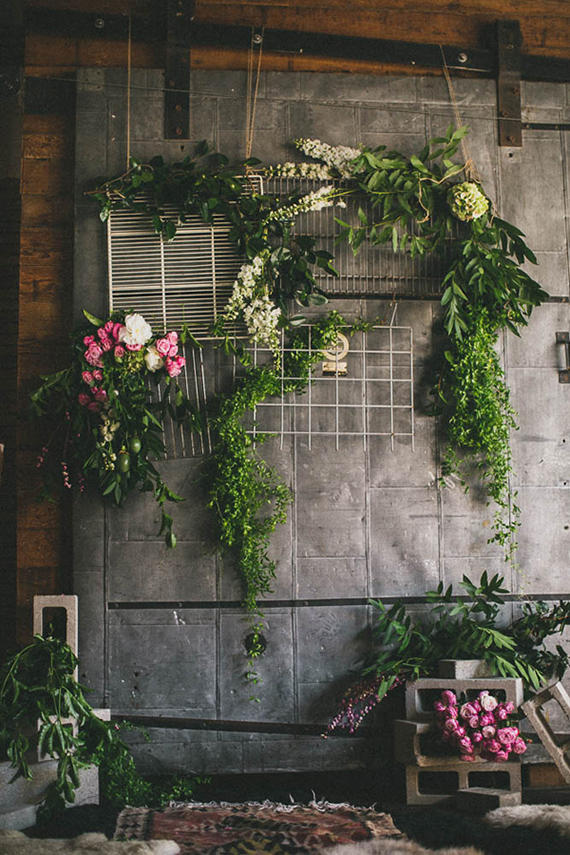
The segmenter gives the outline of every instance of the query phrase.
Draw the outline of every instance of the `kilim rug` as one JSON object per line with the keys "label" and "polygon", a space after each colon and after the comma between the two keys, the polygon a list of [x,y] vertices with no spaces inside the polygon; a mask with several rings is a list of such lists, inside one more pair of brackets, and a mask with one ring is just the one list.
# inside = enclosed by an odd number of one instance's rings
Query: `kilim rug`
{"label": "kilim rug", "polygon": [[145,808],[126,808],[118,815],[115,839],[155,840],[166,839],[177,841],[183,855],[244,855],[251,853],[270,853],[274,855],[284,855],[290,853],[317,853],[336,845],[380,838],[398,839],[403,837],[388,814],[377,812],[371,809],[317,802],[306,805],[265,803],[199,803],[176,806],[160,810]]}

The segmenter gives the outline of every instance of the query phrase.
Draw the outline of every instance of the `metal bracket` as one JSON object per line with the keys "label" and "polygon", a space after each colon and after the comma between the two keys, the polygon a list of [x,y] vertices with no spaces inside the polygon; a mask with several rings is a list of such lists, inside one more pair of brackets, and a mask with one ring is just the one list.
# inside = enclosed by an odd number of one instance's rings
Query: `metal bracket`
{"label": "metal bracket", "polygon": [[166,54],[164,110],[164,139],[182,139],[190,137],[190,56],[191,34],[195,0],[166,0]]}
{"label": "metal bracket", "polygon": [[556,343],[564,346],[566,369],[559,369],[559,383],[570,383],[570,332],[556,332]]}
{"label": "metal bracket", "polygon": [[522,147],[521,107],[521,77],[522,59],[521,55],[522,37],[519,21],[497,21],[497,91],[499,146]]}

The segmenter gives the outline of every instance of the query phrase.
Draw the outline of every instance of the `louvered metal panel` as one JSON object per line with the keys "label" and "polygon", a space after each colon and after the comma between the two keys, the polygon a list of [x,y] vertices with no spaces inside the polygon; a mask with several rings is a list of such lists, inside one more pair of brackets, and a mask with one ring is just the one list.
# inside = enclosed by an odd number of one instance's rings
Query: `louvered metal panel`
{"label": "louvered metal panel", "polygon": [[[315,271],[315,277],[320,288],[329,296],[383,296],[404,295],[409,297],[420,296],[440,296],[442,278],[449,266],[447,262],[449,250],[445,250],[441,256],[432,254],[412,260],[408,252],[393,252],[391,245],[373,246],[363,243],[355,256],[347,241],[337,242],[341,230],[336,217],[354,226],[359,225],[358,208],[362,207],[372,225],[377,216],[364,194],[352,192],[343,197],[347,208],[331,207],[297,216],[294,226],[295,234],[311,236],[317,238],[317,248],[329,251],[334,257],[333,265],[340,275],[336,278],[319,269]],[[307,194],[321,187],[324,182],[294,178],[271,178],[266,183],[265,193],[283,196],[293,193]],[[328,181],[342,191],[347,185],[339,181]],[[453,240],[450,235],[449,246]]]}
{"label": "louvered metal panel", "polygon": [[[212,223],[205,223],[198,215],[191,215],[178,225],[175,239],[169,244],[154,232],[151,216],[144,212],[126,209],[113,211],[108,220],[108,260],[109,302],[111,310],[135,310],[142,313],[156,332],[188,325],[196,339],[210,338],[212,325],[223,311],[231,295],[234,281],[244,260],[229,238],[230,224],[222,216],[214,216]],[[249,176],[243,193],[263,192],[260,176]],[[165,215],[177,219],[176,209],[165,207]],[[243,335],[242,327],[237,325],[227,331],[236,335]]]}

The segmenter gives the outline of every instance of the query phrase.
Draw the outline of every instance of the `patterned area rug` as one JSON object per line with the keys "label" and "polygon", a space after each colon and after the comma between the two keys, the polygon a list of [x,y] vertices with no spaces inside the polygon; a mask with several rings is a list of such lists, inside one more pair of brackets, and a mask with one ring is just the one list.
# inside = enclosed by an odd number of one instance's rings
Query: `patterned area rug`
{"label": "patterned area rug", "polygon": [[156,810],[145,808],[125,808],[117,819],[115,839],[155,840],[168,839],[176,841],[180,846],[182,855],[248,855],[252,853],[270,853],[276,855],[287,853],[316,853],[340,844],[383,838],[399,839],[403,837],[388,814],[375,812],[371,809],[317,802],[306,805],[287,805],[266,802],[233,804],[229,803],[191,804]]}

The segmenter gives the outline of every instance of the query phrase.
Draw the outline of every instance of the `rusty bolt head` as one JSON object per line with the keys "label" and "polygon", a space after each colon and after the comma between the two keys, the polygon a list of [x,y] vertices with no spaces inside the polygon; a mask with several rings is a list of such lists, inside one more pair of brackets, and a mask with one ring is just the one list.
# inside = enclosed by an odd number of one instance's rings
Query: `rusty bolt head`
{"label": "rusty bolt head", "polygon": [[469,58],[467,53],[462,51],[458,54],[457,59],[459,63],[463,64],[467,63],[468,59]]}

